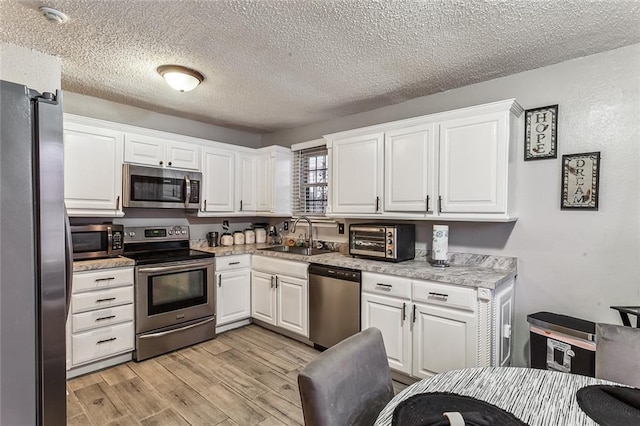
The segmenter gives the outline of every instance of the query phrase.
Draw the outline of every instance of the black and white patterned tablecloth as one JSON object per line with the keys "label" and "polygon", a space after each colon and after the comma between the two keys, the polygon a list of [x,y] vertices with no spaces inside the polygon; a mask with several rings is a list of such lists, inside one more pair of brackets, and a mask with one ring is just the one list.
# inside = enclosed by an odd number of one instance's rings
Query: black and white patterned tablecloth
{"label": "black and white patterned tablecloth", "polygon": [[597,384],[615,384],[610,382],[589,377],[552,371],[526,368],[508,367],[486,367],[465,369],[446,372],[413,384],[394,397],[378,416],[375,426],[391,425],[393,411],[399,402],[416,394],[430,392],[449,392],[472,397],[485,401],[510,412],[531,426],[586,425],[597,425],[579,408],[575,395],[576,391],[585,386]]}

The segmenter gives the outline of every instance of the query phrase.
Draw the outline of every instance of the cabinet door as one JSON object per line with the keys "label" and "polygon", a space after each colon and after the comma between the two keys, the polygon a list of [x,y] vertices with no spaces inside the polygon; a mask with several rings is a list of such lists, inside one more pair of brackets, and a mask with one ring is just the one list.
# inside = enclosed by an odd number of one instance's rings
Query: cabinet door
{"label": "cabinet door", "polygon": [[477,321],[474,313],[435,306],[418,304],[414,304],[413,351],[413,373],[415,377],[426,378],[446,371],[476,366],[477,360]]}
{"label": "cabinet door", "polygon": [[132,134],[125,134],[124,153],[124,161],[130,163],[134,163],[153,166],[164,166],[166,141],[162,139],[148,136]]}
{"label": "cabinet door", "polygon": [[442,213],[506,213],[508,147],[508,112],[481,115],[442,122],[440,126],[440,194],[442,198],[440,206]]}
{"label": "cabinet door", "polygon": [[200,160],[200,147],[195,144],[173,141],[167,141],[166,146],[166,167],[195,170],[199,170]]}
{"label": "cabinet door", "polygon": [[236,211],[247,212],[251,212],[256,211],[256,185],[257,181],[256,176],[256,155],[249,153],[237,153],[237,173],[236,192],[237,196],[236,207]]}
{"label": "cabinet door", "polygon": [[83,215],[87,216],[103,214],[116,217],[121,211],[123,143],[123,136],[121,132],[65,122],[64,127],[64,182],[65,204],[71,215]]}
{"label": "cabinet door", "polygon": [[511,357],[511,341],[513,317],[514,313],[513,304],[513,282],[502,286],[495,296],[495,309],[496,315],[495,322],[497,330],[495,340],[494,353],[496,354],[495,365],[501,367],[510,365]]}
{"label": "cabinet door", "polygon": [[288,276],[276,275],[277,299],[277,307],[278,311],[277,320],[277,325],[282,328],[304,336],[308,338],[308,284],[307,280]]}
{"label": "cabinet door", "polygon": [[270,154],[262,154],[257,156],[256,161],[256,173],[257,177],[256,192],[256,210],[263,212],[271,212],[273,203],[272,201],[273,197],[272,191],[273,187],[272,170],[272,160]]}
{"label": "cabinet door", "polygon": [[371,327],[376,327],[382,332],[385,348],[390,368],[411,375],[411,322],[409,318],[412,308],[411,303],[400,299],[392,298],[362,293],[362,330]]}
{"label": "cabinet door", "polygon": [[382,132],[354,137],[333,140],[330,146],[332,151],[331,158],[331,196],[332,204],[331,209],[332,213],[378,213],[382,211],[383,154],[384,136]]}
{"label": "cabinet door", "polygon": [[275,295],[276,291],[274,283],[275,281],[275,276],[261,272],[253,271],[251,277],[251,316],[256,319],[263,321],[269,324],[276,325],[276,299]]}
{"label": "cabinet door", "polygon": [[435,204],[436,184],[435,136],[436,128],[435,123],[390,131],[385,134],[385,211],[402,212],[416,212],[433,213]]}
{"label": "cabinet door", "polygon": [[251,313],[251,298],[250,291],[251,276],[249,268],[239,270],[228,271],[216,274],[217,296],[217,325],[222,325],[244,319],[249,318]]}
{"label": "cabinet door", "polygon": [[235,152],[228,150],[217,149],[211,148],[204,148],[202,161],[203,177],[204,182],[202,195],[203,201],[203,210],[211,212],[229,212],[234,211],[235,165]]}

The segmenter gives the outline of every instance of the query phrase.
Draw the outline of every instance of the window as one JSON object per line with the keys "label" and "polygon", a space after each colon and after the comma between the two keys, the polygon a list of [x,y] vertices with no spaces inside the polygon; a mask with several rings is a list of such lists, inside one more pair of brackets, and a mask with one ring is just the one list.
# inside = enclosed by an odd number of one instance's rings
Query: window
{"label": "window", "polygon": [[325,146],[319,147],[295,151],[294,150],[292,186],[293,192],[292,202],[293,215],[323,216],[326,210],[328,195],[328,183],[327,150]]}

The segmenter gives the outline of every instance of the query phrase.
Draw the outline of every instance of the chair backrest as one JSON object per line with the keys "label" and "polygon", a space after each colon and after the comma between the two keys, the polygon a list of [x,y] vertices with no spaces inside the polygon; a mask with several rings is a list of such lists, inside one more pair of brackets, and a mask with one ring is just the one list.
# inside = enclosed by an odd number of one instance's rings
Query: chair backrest
{"label": "chair backrest", "polygon": [[302,369],[298,377],[298,381],[305,423],[308,426],[327,426],[372,425],[380,412],[394,395],[391,377],[381,332],[375,328],[369,328],[342,341],[324,352]]}
{"label": "chair backrest", "polygon": [[624,326],[610,324],[598,323],[596,327],[596,369],[595,374],[597,378],[616,382],[629,385],[636,387],[640,387],[640,329]]}

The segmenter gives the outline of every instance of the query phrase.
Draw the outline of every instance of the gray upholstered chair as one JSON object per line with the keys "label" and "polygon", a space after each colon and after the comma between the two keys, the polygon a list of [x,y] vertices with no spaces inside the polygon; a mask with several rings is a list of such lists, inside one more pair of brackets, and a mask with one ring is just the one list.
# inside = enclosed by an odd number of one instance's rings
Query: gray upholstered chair
{"label": "gray upholstered chair", "polygon": [[327,426],[372,425],[380,412],[394,395],[391,377],[381,332],[375,328],[370,328],[346,339],[322,353],[302,370],[298,376],[298,381],[305,423],[308,426]]}
{"label": "gray upholstered chair", "polygon": [[610,324],[598,323],[596,326],[596,369],[595,374],[597,378],[608,380],[637,387],[640,387],[640,329],[629,327]]}

